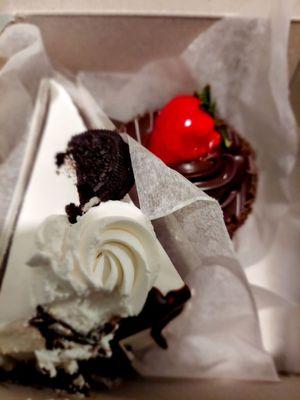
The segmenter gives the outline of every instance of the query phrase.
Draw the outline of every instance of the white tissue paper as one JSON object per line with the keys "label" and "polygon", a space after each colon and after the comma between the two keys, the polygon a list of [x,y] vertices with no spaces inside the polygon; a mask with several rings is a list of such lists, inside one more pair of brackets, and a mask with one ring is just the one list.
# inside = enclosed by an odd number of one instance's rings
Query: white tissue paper
{"label": "white tissue paper", "polygon": [[[263,260],[275,242],[271,233],[278,222],[290,209],[289,201],[284,195],[296,156],[296,129],[289,105],[287,85],[283,71],[286,67],[286,47],[288,19],[280,20],[276,15],[270,20],[224,20],[217,23],[195,40],[180,57],[152,63],[134,75],[80,74],[79,81],[87,87],[108,116],[126,121],[145,111],[159,108],[174,95],[183,92],[191,92],[209,82],[218,101],[220,113],[248,138],[257,150],[259,166],[261,170],[258,197],[252,216],[239,233],[235,244],[240,258],[248,274],[254,262]],[[153,220],[161,241],[193,292],[193,299],[182,315],[165,329],[169,344],[169,350],[156,349],[137,355],[135,366],[145,375],[188,377],[225,377],[241,379],[273,380],[277,378],[271,358],[262,348],[253,294],[257,299],[258,306],[269,310],[275,307],[281,310],[285,300],[257,286],[251,291],[227,233],[220,209],[216,202],[173,171],[133,140],[128,137],[141,209]],[[17,172],[11,177],[4,171],[10,171],[16,158],[20,163],[20,154],[13,145],[25,137],[26,125],[31,112],[28,103],[32,105],[40,78],[55,74],[44,51],[39,31],[31,25],[17,24],[6,29],[0,38],[0,54],[4,54],[8,61],[0,72],[0,85],[4,80],[12,91],[16,82],[22,89],[20,93],[24,99],[16,108],[12,102],[0,103],[0,118],[4,107],[10,105],[13,111],[5,115],[7,129],[1,130],[0,139],[6,147],[0,166],[0,177],[6,177],[0,184],[10,199]],[[275,294],[285,295],[260,279],[251,278],[254,283],[274,290]],[[16,134],[13,130],[15,117],[21,115],[24,122]],[[277,83],[281,91],[280,99],[270,70],[277,72]],[[251,251],[247,252],[243,243],[250,243],[251,236]],[[270,44],[277,37],[276,50]],[[18,135],[10,143],[10,138],[13,133]],[[256,237],[252,237],[253,228],[257,230]],[[289,276],[281,275],[287,284]],[[1,203],[4,211],[8,203]],[[269,282],[276,271],[270,273]],[[272,137],[270,144],[265,137]],[[278,36],[278,28],[284,31]],[[264,103],[258,108],[258,100]],[[270,67],[270,60],[276,64]]]}
{"label": "white tissue paper", "polygon": [[0,37],[0,56],[5,62],[0,71],[0,124],[1,128],[0,137],[0,202],[1,206],[0,221],[0,235],[4,225],[5,219],[9,205],[10,204],[21,164],[26,141],[26,135],[33,110],[33,106],[41,79],[52,74],[52,68],[45,52],[39,31],[36,27],[30,26],[14,25],[4,30]]}
{"label": "white tissue paper", "polygon": [[137,354],[133,364],[138,371],[147,376],[198,377],[209,377],[266,380],[277,380],[270,358],[262,349],[254,301],[243,271],[237,260],[223,220],[223,214],[217,202],[209,197],[178,173],[168,168],[157,158],[145,149],[138,142],[128,137],[132,162],[141,210],[152,219],[161,242],[184,279],[191,289],[193,294],[191,304],[187,306],[183,314],[164,330],[170,348],[166,351],[158,348]]}
{"label": "white tissue paper", "polygon": [[300,372],[300,278],[299,255],[300,219],[300,197],[298,149],[298,131],[289,101],[287,53],[290,20],[288,4],[281,1],[273,1],[269,18],[243,19],[224,19],[216,23],[192,42],[182,54],[175,58],[159,60],[145,66],[135,74],[79,73],[79,79],[87,88],[107,114],[112,118],[126,122],[137,116],[160,108],[175,95],[194,92],[210,84],[220,115],[239,131],[252,145],[256,151],[259,174],[258,190],[253,212],[234,237],[234,248],[252,286],[252,290],[258,308],[265,348],[275,357],[278,370],[288,372]]}

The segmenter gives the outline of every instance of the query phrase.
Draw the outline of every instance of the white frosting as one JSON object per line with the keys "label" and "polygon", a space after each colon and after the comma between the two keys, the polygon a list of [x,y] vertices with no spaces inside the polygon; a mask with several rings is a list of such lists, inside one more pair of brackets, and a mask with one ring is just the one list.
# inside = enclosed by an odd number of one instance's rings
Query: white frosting
{"label": "white frosting", "polygon": [[[70,224],[65,216],[53,216],[46,219],[39,229],[37,236],[37,251],[28,263],[39,268],[44,277],[43,281],[46,294],[45,303],[51,303],[50,310],[57,317],[62,318],[74,327],[83,332],[108,321],[112,316],[128,316],[137,315],[143,308],[149,291],[157,281],[160,269],[165,270],[165,265],[169,273],[170,261],[164,252],[156,237],[151,223],[142,213],[139,209],[132,204],[118,201],[108,201],[91,209],[79,219],[76,224]],[[73,299],[77,296],[81,297],[79,301]]]}

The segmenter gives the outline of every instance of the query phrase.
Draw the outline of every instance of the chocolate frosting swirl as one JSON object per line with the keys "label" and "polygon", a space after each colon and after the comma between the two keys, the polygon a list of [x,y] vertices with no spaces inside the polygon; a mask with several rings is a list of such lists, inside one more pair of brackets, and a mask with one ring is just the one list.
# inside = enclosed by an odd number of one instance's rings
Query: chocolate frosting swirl
{"label": "chocolate frosting swirl", "polygon": [[[226,146],[224,140],[219,151],[204,157],[191,161],[178,164],[174,168],[210,196],[218,200],[224,214],[224,218],[229,234],[232,237],[237,228],[243,224],[251,210],[256,193],[257,179],[257,173],[255,165],[255,153],[250,144],[222,120],[218,120],[216,124],[216,130],[220,131],[226,126],[230,146]],[[117,124],[119,127],[138,140],[147,147],[147,145],[157,112],[153,113],[149,113],[132,121],[125,125]]]}

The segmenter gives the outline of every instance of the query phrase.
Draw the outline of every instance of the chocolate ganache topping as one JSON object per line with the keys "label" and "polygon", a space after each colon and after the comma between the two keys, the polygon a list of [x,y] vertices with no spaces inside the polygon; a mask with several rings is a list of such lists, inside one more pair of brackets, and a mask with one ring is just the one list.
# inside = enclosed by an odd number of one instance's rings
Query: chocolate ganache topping
{"label": "chocolate ganache topping", "polygon": [[[231,236],[232,236],[237,227],[243,223],[251,209],[252,203],[255,197],[257,178],[256,168],[254,163],[255,155],[249,143],[232,129],[227,127],[227,134],[230,145],[228,146],[223,142],[219,152],[188,162],[177,165],[175,169],[212,197],[218,201],[223,211],[226,225]],[[226,123],[220,120],[215,129],[218,130]]]}
{"label": "chocolate ganache topping", "polygon": [[[255,153],[249,143],[237,133],[234,129],[227,125],[225,121],[218,119],[215,126],[216,131],[222,133],[226,127],[226,141],[223,137],[221,145],[217,150],[212,153],[194,160],[177,164],[172,167],[209,195],[218,201],[223,211],[225,223],[231,238],[239,226],[241,226],[246,219],[252,208],[252,204],[255,198],[257,181],[257,173],[255,165]],[[147,148],[154,122],[159,112],[148,113],[143,116],[132,121],[125,125],[117,123],[119,129],[124,131],[139,141]]]}

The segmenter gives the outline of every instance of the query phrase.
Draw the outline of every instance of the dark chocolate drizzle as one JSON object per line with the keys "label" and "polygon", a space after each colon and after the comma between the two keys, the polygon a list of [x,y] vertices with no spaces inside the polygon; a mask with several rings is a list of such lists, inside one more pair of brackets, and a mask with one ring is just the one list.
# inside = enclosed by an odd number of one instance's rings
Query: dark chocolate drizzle
{"label": "dark chocolate drizzle", "polygon": [[[228,138],[231,144],[228,148],[223,141],[219,152],[191,161],[179,164],[174,168],[197,186],[219,202],[224,214],[224,220],[231,237],[238,227],[242,225],[251,211],[252,205],[256,195],[257,177],[257,172],[255,166],[255,154],[249,143],[223,121],[219,119],[216,124],[216,129],[221,133],[225,125],[227,129]],[[115,122],[120,129],[126,132],[135,138],[140,137],[143,145],[147,147],[150,135],[153,128],[153,122],[157,116],[157,112],[153,113],[149,113],[142,117],[130,122],[126,125]],[[137,133],[137,126],[139,130]]]}
{"label": "dark chocolate drizzle", "polygon": [[[37,329],[45,339],[47,349],[51,350],[72,347],[72,343],[87,344],[93,346],[95,357],[84,361],[78,361],[78,371],[71,376],[62,369],[58,369],[57,377],[50,377],[47,372],[39,369],[34,360],[18,362],[12,370],[6,371],[0,368],[0,380],[8,380],[25,385],[40,387],[48,387],[70,393],[80,393],[85,395],[89,394],[91,388],[102,388],[115,386],[122,378],[130,379],[137,376],[128,357],[120,345],[120,341],[146,329],[150,329],[152,337],[157,344],[165,350],[168,344],[162,333],[163,328],[178,315],[182,312],[186,302],[190,299],[191,295],[189,288],[185,285],[180,289],[168,292],[165,296],[156,288],[152,288],[147,297],[144,307],[138,316],[123,318],[116,317],[109,322],[83,336],[66,323],[52,317],[46,310],[39,306],[35,317],[31,319],[30,324]],[[108,358],[99,345],[102,337],[113,332],[113,338],[110,343],[112,355]]]}
{"label": "dark chocolate drizzle", "polygon": [[162,334],[163,328],[172,320],[181,313],[186,302],[190,299],[191,295],[189,288],[185,285],[180,289],[168,292],[165,296],[155,287],[150,290],[145,304],[140,314],[135,317],[128,317],[121,320],[119,324],[119,329],[116,331],[115,338],[118,341],[146,329],[150,328],[152,337],[159,346],[165,349],[168,347],[166,340]]}

